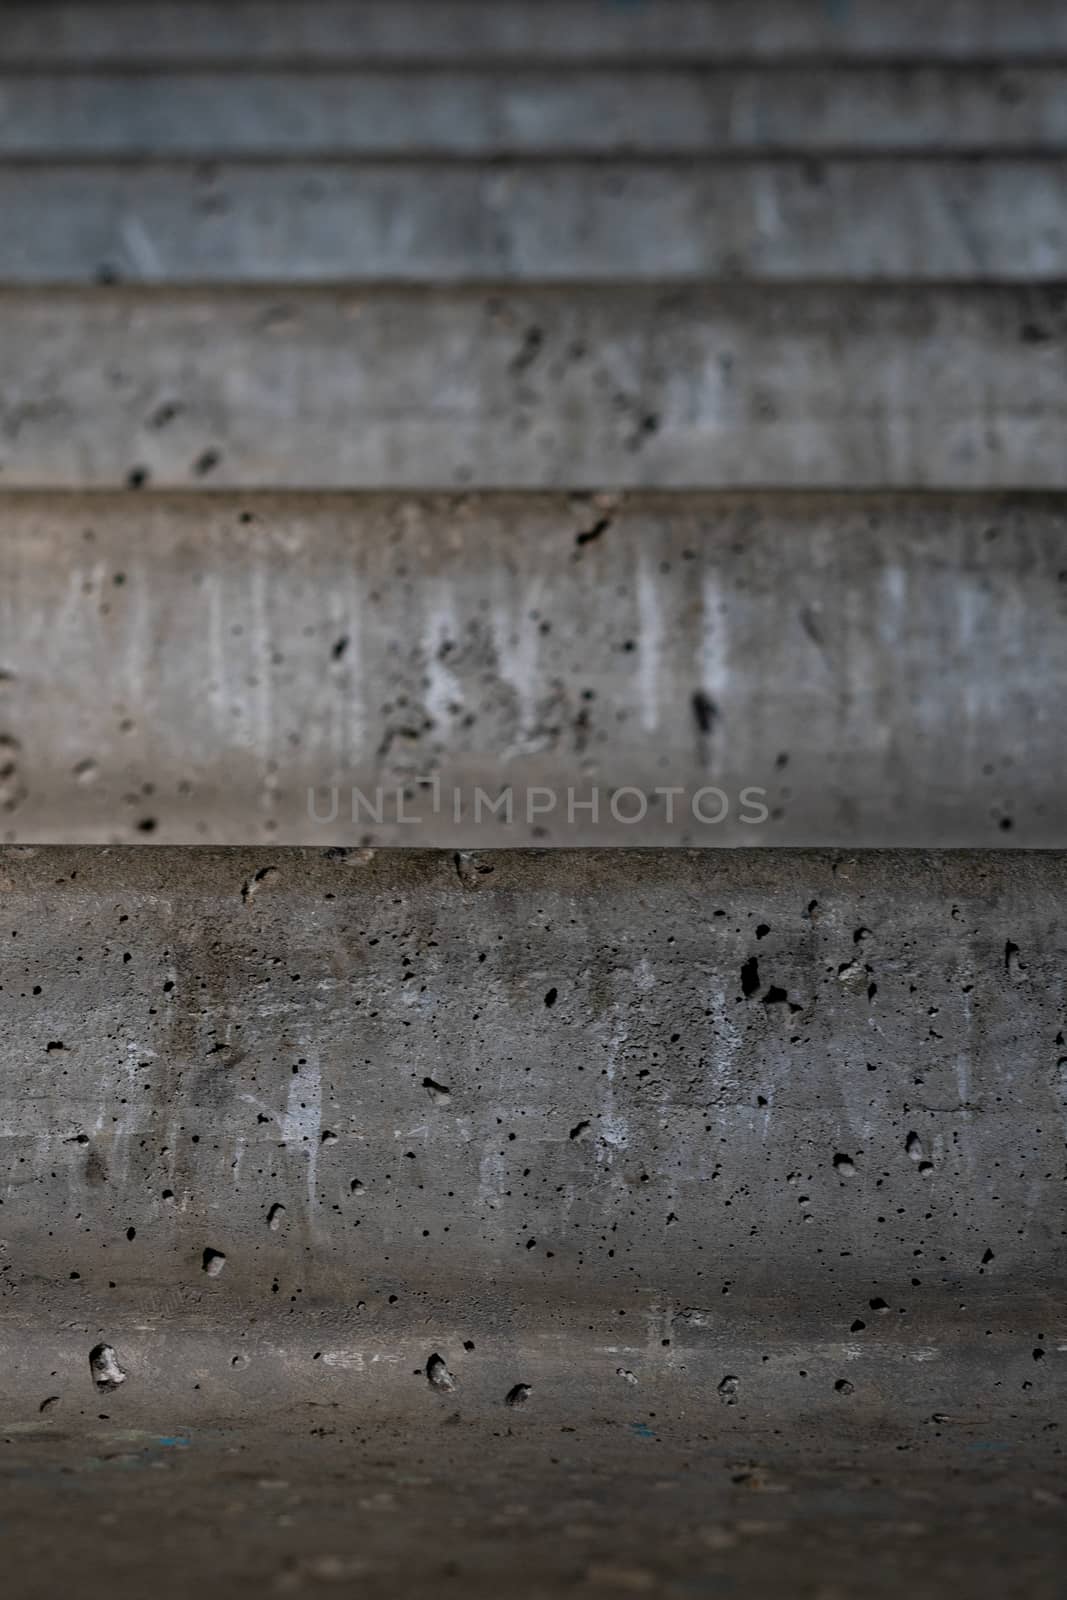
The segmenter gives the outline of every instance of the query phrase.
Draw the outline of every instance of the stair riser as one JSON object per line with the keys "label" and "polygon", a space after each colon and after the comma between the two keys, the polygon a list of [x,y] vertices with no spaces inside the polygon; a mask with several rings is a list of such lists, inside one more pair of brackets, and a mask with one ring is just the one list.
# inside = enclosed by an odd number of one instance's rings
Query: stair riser
{"label": "stair riser", "polygon": [[660,293],[651,288],[463,290],[25,291],[0,294],[0,356],[5,378],[0,481],[6,487],[122,487],[130,477],[156,485],[253,488],[816,487],[1066,488],[1063,296],[1056,289],[866,288],[809,285]]}
{"label": "stair riser", "polygon": [[1066,679],[1067,502],[1037,497],[791,496],[122,496],[10,496],[0,508],[1,834],[17,840],[333,843],[925,844],[1063,844],[1067,757],[1060,687]]}
{"label": "stair riser", "polygon": [[5,1314],[51,1315],[74,1294],[149,1310],[170,1287],[180,1305],[209,1293],[221,1309],[300,1290],[306,1308],[398,1296],[397,1325],[432,1306],[437,1317],[478,1298],[481,1323],[541,1324],[580,1306],[583,1321],[672,1307],[725,1307],[846,1334],[854,1317],[880,1330],[876,1296],[910,1321],[960,1318],[960,1301],[1018,1294],[1033,1312],[1059,1272],[1066,1093],[1061,1045],[1067,864],[1063,856],[672,852],[421,854],[41,850],[0,855],[8,946],[0,1008],[0,1102],[4,1139]]}
{"label": "stair riser", "polygon": [[137,281],[230,283],[512,280],[690,281],[695,279],[988,280],[1054,281],[1067,277],[1067,163],[1060,158],[956,160],[924,158],[914,161],[787,158],[748,162],[505,165],[413,163],[7,164],[0,167],[0,282],[81,283],[116,277]]}

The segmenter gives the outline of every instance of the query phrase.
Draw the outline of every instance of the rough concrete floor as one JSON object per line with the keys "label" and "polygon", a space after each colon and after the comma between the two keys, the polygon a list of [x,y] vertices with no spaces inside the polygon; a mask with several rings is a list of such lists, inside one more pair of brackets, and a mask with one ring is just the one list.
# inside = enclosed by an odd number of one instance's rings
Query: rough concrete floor
{"label": "rough concrete floor", "polygon": [[777,1422],[717,1403],[666,1423],[634,1394],[633,1403],[616,1418],[576,1415],[570,1424],[538,1417],[536,1403],[475,1419],[443,1395],[432,1419],[366,1426],[352,1409],[308,1405],[274,1411],[238,1426],[226,1415],[195,1429],[146,1413],[135,1428],[114,1415],[47,1416],[2,1434],[0,1545],[9,1600],[46,1600],[73,1593],[90,1600],[332,1592],[375,1597],[610,1595],[819,1597],[969,1594],[1062,1597],[1065,1534],[1061,1433],[1015,1416],[904,1424],[891,1416],[838,1411],[814,1431],[783,1415]]}

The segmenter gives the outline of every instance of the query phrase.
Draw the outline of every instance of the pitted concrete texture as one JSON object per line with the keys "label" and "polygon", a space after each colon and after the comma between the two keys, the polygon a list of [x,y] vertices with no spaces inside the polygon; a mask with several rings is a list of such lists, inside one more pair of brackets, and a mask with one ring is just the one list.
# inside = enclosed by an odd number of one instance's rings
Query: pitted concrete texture
{"label": "pitted concrete texture", "polygon": [[815,151],[929,152],[1011,150],[1062,152],[1067,146],[1067,69],[1058,65],[867,66],[589,67],[418,67],[305,71],[216,72],[20,73],[6,77],[0,102],[0,154],[8,156],[258,156],[429,155],[437,156],[704,155],[722,152]]}
{"label": "pitted concrete texture", "polygon": [[[1064,840],[1067,338],[1067,9],[1057,0],[189,0],[17,0],[0,8],[0,809],[0,984],[0,1551],[4,1600],[214,1600],[336,1592],[367,1600],[852,1600],[861,1587],[879,1599],[1064,1600],[1067,1392],[1067,854],[1039,850],[861,851],[860,843],[1056,845]],[[484,849],[588,840],[675,849]]]}
{"label": "pitted concrete texture", "polygon": [[1065,844],[1065,506],[1058,497],[714,495],[166,495],[7,496],[0,570],[0,833],[22,842],[529,844]]}
{"label": "pitted concrete texture", "polygon": [[878,1293],[912,1326],[930,1304],[953,1308],[990,1282],[1025,1299],[1059,1294],[1064,1229],[1063,920],[1067,865],[1060,853],[496,852],[492,853],[11,849],[1,855],[6,956],[1,1004],[7,1309],[91,1294],[134,1309],[143,1291],[276,1306],[275,1292],[348,1307],[363,1294],[403,1297],[399,1318],[477,1302],[490,1321],[513,1308],[572,1307],[585,1325],[657,1308],[787,1301],[789,1317],[815,1317],[844,1331]]}
{"label": "pitted concrete texture", "polygon": [[280,0],[152,0],[138,5],[116,0],[6,0],[0,61],[13,67],[38,62],[210,62],[242,66],[249,62],[291,60],[332,65],[339,59],[362,61],[576,60],[663,57],[704,60],[800,58],[911,59],[1044,58],[1053,51],[1067,52],[1067,20],[1057,0],[955,0],[932,7],[926,0],[856,0],[815,4],[810,0],[535,0],[429,0],[305,0],[297,7]]}
{"label": "pitted concrete texture", "polygon": [[0,293],[0,483],[7,487],[232,486],[242,488],[821,487],[1066,488],[1063,293],[1053,288],[780,286],[723,286],[666,293],[648,286],[469,289],[23,290]]}
{"label": "pitted concrete texture", "polygon": [[5,1140],[0,1271],[0,1467],[7,1594],[43,1600],[74,1585],[91,1600],[356,1590],[376,1596],[704,1594],[847,1596],[860,1566],[874,1595],[972,1593],[1056,1600],[1063,1584],[1063,932],[1067,860],[1061,855],[646,852],[486,854],[10,849],[1,854],[0,1112]]}
{"label": "pitted concrete texture", "polygon": [[742,161],[456,162],[4,162],[0,167],[0,282],[89,283],[113,279],[181,283],[561,281],[653,282],[823,279],[920,282],[1006,280],[1053,283],[1067,276],[1067,162],[1058,157],[781,159]]}

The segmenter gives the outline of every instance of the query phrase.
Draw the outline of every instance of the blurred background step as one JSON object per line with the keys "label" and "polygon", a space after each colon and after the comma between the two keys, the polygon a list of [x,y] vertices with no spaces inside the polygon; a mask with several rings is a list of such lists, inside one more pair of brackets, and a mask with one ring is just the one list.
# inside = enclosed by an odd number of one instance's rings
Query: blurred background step
{"label": "blurred background step", "polygon": [[31,290],[0,293],[0,485],[11,487],[443,488],[812,487],[1067,488],[1067,391],[1062,376],[1067,320],[1063,290],[1021,287],[789,285],[768,290],[736,284],[666,293],[651,286],[410,289]]}
{"label": "blurred background step", "polygon": [[413,0],[304,0],[295,5],[283,0],[72,0],[6,0],[0,42],[0,64],[210,62],[240,69],[251,63],[282,61],[334,65],[339,61],[555,61],[667,58],[688,62],[740,59],[1044,59],[1052,52],[1067,54],[1067,18],[1060,0],[897,0],[694,0]]}
{"label": "blurred background step", "polygon": [[1061,688],[1067,677],[1067,498],[1031,496],[539,495],[187,495],[7,495],[0,558],[0,835],[7,840],[437,844],[1056,844],[1061,838],[1067,767]]}
{"label": "blurred background step", "polygon": [[786,152],[949,153],[1017,150],[1061,154],[1067,149],[1067,65],[992,65],[781,64],[657,68],[630,61],[607,67],[486,66],[477,71],[459,65],[241,70],[229,65],[201,71],[43,72],[4,67],[0,59],[0,157],[277,157],[412,156],[502,158],[561,156],[694,156]]}
{"label": "blurred background step", "polygon": [[0,282],[81,283],[124,278],[154,282],[214,283],[513,280],[703,281],[719,279],[958,280],[1053,281],[1067,277],[1067,157],[786,158],[716,161],[405,162],[297,161],[222,162],[4,161],[0,166]]}

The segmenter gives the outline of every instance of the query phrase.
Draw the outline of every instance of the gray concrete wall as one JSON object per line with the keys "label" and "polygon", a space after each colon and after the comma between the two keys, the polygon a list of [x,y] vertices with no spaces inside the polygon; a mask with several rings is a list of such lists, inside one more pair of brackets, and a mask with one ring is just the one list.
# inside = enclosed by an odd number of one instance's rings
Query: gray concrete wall
{"label": "gray concrete wall", "polygon": [[938,1313],[968,1328],[960,1309],[988,1280],[1032,1307],[1062,1287],[1065,1085],[1063,1057],[1065,862],[1061,855],[638,852],[453,854],[7,850],[1,857],[5,952],[0,1034],[5,1316],[26,1304],[107,1301],[115,1316],[166,1290],[234,1324],[295,1294],[306,1307],[372,1301],[400,1327],[461,1306],[482,1326],[551,1325],[552,1316],[623,1330],[622,1317],[712,1317],[771,1306],[781,1328],[809,1320],[843,1341],[856,1318],[878,1339],[877,1296],[914,1331]]}
{"label": "gray concrete wall", "polygon": [[624,286],[439,290],[35,291],[0,293],[0,482],[6,487],[119,487],[130,481],[167,486],[270,488],[611,487],[1066,488],[1063,296],[1058,289],[948,286],[855,288],[813,284],[662,291]]}
{"label": "gray concrete wall", "polygon": [[745,161],[507,164],[327,162],[246,163],[6,163],[0,166],[0,279],[6,282],[93,282],[105,274],[152,282],[268,282],[522,280],[686,281],[696,279],[985,280],[1054,281],[1067,276],[1067,162],[1059,158],[997,156],[978,160],[802,158]]}
{"label": "gray concrete wall", "polygon": [[0,155],[57,157],[421,155],[477,157],[571,155],[687,155],[779,151],[1063,151],[1067,142],[1067,70],[1058,65],[845,66],[777,65],[658,69],[629,65],[608,68],[484,67],[478,72],[453,66],[229,73],[223,80],[218,71],[83,74],[15,72],[0,80]]}
{"label": "gray concrete wall", "polygon": [[117,0],[79,0],[66,4],[11,0],[4,8],[1,62],[11,66],[34,62],[172,62],[208,60],[230,64],[295,58],[330,65],[342,57],[359,61],[509,59],[575,60],[659,56],[701,60],[826,57],[955,59],[1041,57],[1057,49],[1067,52],[1067,21],[1058,0],[953,0],[932,6],[924,0],[852,0],[847,4],[814,4],[809,0],[600,0],[452,0],[442,4],[413,0],[374,0],[354,6],[342,0],[231,0],[219,5],[206,0],[156,0],[136,5]]}
{"label": "gray concrete wall", "polygon": [[292,496],[122,494],[93,496],[7,495],[0,558],[0,833],[14,840],[333,843],[982,844],[1048,845],[1062,842],[1067,773],[1064,502],[1058,497],[697,495]]}

